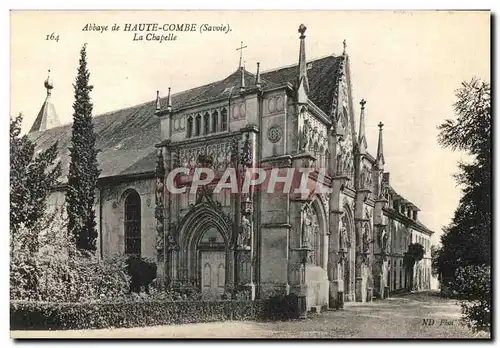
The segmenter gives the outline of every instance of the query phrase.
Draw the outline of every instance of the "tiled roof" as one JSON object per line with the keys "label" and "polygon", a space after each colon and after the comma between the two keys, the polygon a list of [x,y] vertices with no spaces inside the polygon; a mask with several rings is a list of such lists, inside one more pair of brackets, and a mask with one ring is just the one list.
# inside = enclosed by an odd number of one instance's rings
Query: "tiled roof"
{"label": "tiled roof", "polygon": [[[154,145],[160,141],[160,120],[154,115],[155,107],[155,101],[151,101],[142,104],[118,110],[94,117],[94,129],[97,135],[96,146],[100,151],[98,158],[102,178],[111,176],[136,174],[153,171],[155,167],[155,150]],[[309,97],[320,109],[329,114],[333,98],[335,75],[340,58],[331,56],[308,62],[311,67],[307,71],[310,88]],[[178,93],[172,95],[173,111],[189,106],[203,103],[230,95],[232,88],[236,94],[240,88],[241,71],[237,70],[226,78],[219,81]],[[42,131],[30,133],[29,138],[37,144],[37,149],[45,149],[58,140],[59,158],[62,162],[63,172],[60,181],[65,184],[69,168],[69,151],[71,132],[71,124]],[[294,84],[297,76],[297,65],[271,71],[263,72],[261,76],[261,88],[271,88],[281,86],[287,83]],[[245,70],[245,83],[248,88],[255,85],[255,75]],[[161,105],[166,106],[166,98],[161,98]]]}
{"label": "tiled roof", "polygon": [[[338,69],[338,65],[342,57],[327,56],[323,58],[308,62],[308,67],[307,74],[310,90],[308,96],[310,100],[324,112],[328,115],[330,114],[333,100],[333,94],[335,87],[336,76]],[[294,85],[297,77],[297,65],[287,67],[262,73],[261,77],[280,85],[290,82]]]}

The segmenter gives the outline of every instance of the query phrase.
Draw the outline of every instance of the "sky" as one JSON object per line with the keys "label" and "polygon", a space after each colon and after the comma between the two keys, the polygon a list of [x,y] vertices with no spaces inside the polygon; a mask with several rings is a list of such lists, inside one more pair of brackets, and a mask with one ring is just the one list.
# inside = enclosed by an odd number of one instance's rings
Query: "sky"
{"label": "sky", "polygon": [[[91,95],[96,115],[155,99],[157,89],[164,96],[170,85],[173,93],[222,79],[238,68],[239,54],[236,50],[242,40],[246,46],[242,56],[248,71],[255,71],[257,62],[261,62],[261,71],[297,63],[299,46],[298,25],[306,24],[306,56],[308,60],[342,52],[344,38],[350,59],[356,118],[359,126],[359,100],[366,99],[366,132],[369,153],[376,154],[379,122],[384,122],[384,144],[385,170],[391,173],[391,186],[421,209],[419,218],[426,226],[435,231],[432,241],[437,244],[443,226],[450,222],[461,195],[452,175],[457,173],[457,161],[466,158],[463,154],[442,148],[437,142],[438,127],[445,119],[453,118],[454,91],[466,80],[476,77],[489,81],[490,71],[490,12],[465,11],[267,11],[11,11],[10,69],[11,115],[24,114],[23,131],[29,130],[46,96],[43,84],[49,68],[54,85],[52,100],[62,123],[71,123],[73,87],[81,46],[87,42],[88,64],[94,89]],[[133,41],[134,33],[122,31],[125,23],[196,23],[198,29],[202,24],[230,26],[231,32],[176,32],[177,40],[160,43],[153,41]],[[81,31],[87,25],[109,26],[107,32]],[[110,31],[114,23],[120,26],[120,31]],[[52,33],[58,40],[49,40]]]}

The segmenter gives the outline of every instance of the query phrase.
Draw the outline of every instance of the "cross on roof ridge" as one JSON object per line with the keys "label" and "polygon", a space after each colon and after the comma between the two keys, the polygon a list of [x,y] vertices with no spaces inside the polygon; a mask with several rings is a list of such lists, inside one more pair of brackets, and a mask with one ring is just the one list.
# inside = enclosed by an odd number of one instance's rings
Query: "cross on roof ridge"
{"label": "cross on roof ridge", "polygon": [[247,45],[243,46],[243,41],[241,41],[240,47],[236,49],[238,51],[239,49],[240,53],[239,64],[239,68],[243,67],[242,66],[242,55],[243,49],[248,47]]}

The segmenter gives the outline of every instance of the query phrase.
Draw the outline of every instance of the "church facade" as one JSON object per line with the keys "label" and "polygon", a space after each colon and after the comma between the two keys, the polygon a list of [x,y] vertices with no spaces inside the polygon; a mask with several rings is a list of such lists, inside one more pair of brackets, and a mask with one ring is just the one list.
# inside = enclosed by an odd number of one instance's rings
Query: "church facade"
{"label": "church facade", "polygon": [[[171,95],[169,87],[167,96],[147,103],[98,116],[94,120],[101,173],[97,190],[96,212],[98,233],[98,251],[102,258],[120,253],[141,255],[157,260],[159,283],[176,287],[194,287],[208,298],[217,298],[237,292],[251,299],[268,297],[277,294],[295,294],[307,297],[307,307],[335,307],[344,301],[371,301],[374,297],[385,298],[392,291],[407,290],[411,278],[414,289],[429,289],[431,273],[430,256],[431,231],[418,220],[419,208],[394,190],[388,173],[384,171],[383,124],[379,124],[377,153],[373,157],[368,151],[365,130],[365,100],[361,101],[359,108],[353,103],[349,59],[345,46],[343,54],[306,61],[305,26],[299,28],[299,62],[291,66],[261,72],[258,63],[254,74],[241,67],[223,80]],[[253,188],[244,193],[226,188],[219,191],[213,189],[230,167],[239,178],[250,169],[284,172],[289,168],[307,172],[307,186],[312,188],[308,193],[288,191],[269,192]],[[51,116],[41,111],[44,122],[36,121],[29,135],[39,148],[46,148],[57,140],[64,174],[50,198],[50,205],[61,207],[64,203],[65,182],[68,168],[71,125],[43,129],[35,124],[47,124]],[[169,189],[167,176],[176,170],[175,186],[190,188],[194,176],[181,172],[180,168],[210,168],[215,174],[212,181],[193,192],[176,193]],[[403,264],[403,256],[412,242],[424,245],[424,258],[416,264],[411,275]],[[328,191],[318,191],[315,184],[320,178]],[[359,110],[359,127],[355,124]]]}

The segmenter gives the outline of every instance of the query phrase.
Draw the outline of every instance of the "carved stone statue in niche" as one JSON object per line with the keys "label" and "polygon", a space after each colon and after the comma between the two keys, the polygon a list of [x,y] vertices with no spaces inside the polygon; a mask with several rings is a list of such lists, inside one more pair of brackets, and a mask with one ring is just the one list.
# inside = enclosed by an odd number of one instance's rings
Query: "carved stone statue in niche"
{"label": "carved stone statue in niche", "polygon": [[[162,251],[164,248],[164,240],[163,235],[157,234],[156,241],[156,248],[158,251]],[[159,230],[163,231],[163,224],[162,224],[159,222],[157,222],[157,230]],[[162,225],[159,227],[160,223]]]}
{"label": "carved stone statue in niche", "polygon": [[313,222],[311,208],[307,205],[303,208],[302,213],[302,238],[301,243],[302,241],[302,247],[310,248],[311,246],[311,239],[313,231],[312,232],[313,226]]}
{"label": "carved stone statue in niche", "polygon": [[364,254],[369,252],[369,246],[370,242],[369,237],[369,228],[368,224],[365,224],[363,229],[362,240],[362,246]]}
{"label": "carved stone statue in niche", "polygon": [[237,243],[239,248],[245,250],[249,250],[251,249],[250,242],[251,244],[252,226],[250,220],[244,215],[242,215],[241,221],[240,232],[238,236],[238,240]]}
{"label": "carved stone statue in niche", "polygon": [[164,188],[164,184],[161,178],[158,177],[156,181],[156,204],[159,205],[163,206],[163,198]]}
{"label": "carved stone statue in niche", "polygon": [[381,242],[381,249],[384,254],[387,253],[388,243],[388,233],[387,233],[384,228],[382,231]]}
{"label": "carved stone statue in niche", "polygon": [[309,143],[309,141],[311,134],[311,126],[309,122],[310,121],[306,119],[305,121],[304,119],[304,123],[301,135],[300,144],[301,142],[300,151],[306,151]]}
{"label": "carved stone statue in niche", "polygon": [[347,227],[348,222],[347,217],[344,213],[341,219],[340,234],[340,240],[341,242],[339,248],[342,249],[346,249],[350,247],[350,240]]}
{"label": "carved stone statue in niche", "polygon": [[252,153],[252,142],[250,138],[250,133],[246,133],[245,136],[245,140],[244,138],[241,154],[241,161],[244,166],[250,166],[252,163],[253,158]]}

